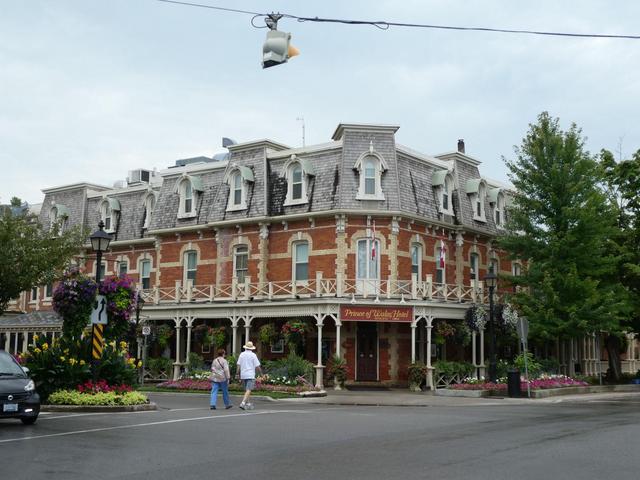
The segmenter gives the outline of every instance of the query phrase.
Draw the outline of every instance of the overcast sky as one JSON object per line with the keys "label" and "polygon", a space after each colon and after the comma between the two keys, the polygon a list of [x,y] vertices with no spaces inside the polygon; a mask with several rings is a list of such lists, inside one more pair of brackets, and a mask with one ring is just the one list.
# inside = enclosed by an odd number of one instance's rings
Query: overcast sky
{"label": "overcast sky", "polygon": [[[458,138],[465,138],[467,153],[482,161],[482,174],[500,180],[507,179],[502,157],[513,158],[513,146],[520,143],[529,125],[543,109],[560,118],[565,129],[575,121],[588,138],[587,146],[593,153],[605,148],[627,155],[640,148],[640,40],[579,39],[452,31],[338,25],[282,20],[278,29],[290,32],[301,54],[287,64],[263,70],[260,63],[266,30],[251,27],[251,16],[163,3],[153,0],[0,0],[0,204],[17,195],[33,204],[42,201],[42,188],[83,181],[111,185],[135,168],[164,169],[178,159],[221,152],[221,137],[226,136],[242,142],[266,137],[295,147],[303,144],[300,117],[304,117],[307,144],[327,142],[339,122],[398,124],[397,142],[430,155],[455,150]],[[267,1],[193,0],[198,3],[262,12],[279,11],[302,16],[592,33],[640,34],[640,1],[444,1]]]}

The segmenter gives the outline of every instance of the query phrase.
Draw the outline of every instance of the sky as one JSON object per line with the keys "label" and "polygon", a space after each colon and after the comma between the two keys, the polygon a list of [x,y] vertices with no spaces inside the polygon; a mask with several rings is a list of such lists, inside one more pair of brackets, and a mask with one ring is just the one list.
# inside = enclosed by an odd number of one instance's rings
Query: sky
{"label": "sky", "polygon": [[[126,178],[129,169],[165,169],[179,159],[222,152],[221,137],[229,137],[239,142],[268,138],[294,147],[301,146],[303,117],[307,145],[327,142],[340,122],[398,124],[397,142],[429,155],[455,150],[459,138],[465,139],[467,153],[481,161],[481,174],[497,180],[508,181],[503,158],[512,159],[529,126],[543,110],[558,118],[566,130],[574,122],[582,129],[588,150],[595,153],[604,147],[624,158],[640,148],[640,40],[584,39],[392,27],[386,31],[373,27],[281,20],[277,29],[292,33],[292,42],[302,53],[285,64],[262,70],[261,59],[266,30],[251,27],[252,16],[146,0],[0,0],[0,203],[7,203],[15,195],[33,204],[43,201],[41,189],[84,181],[107,185]],[[357,1],[309,0],[302,2],[285,1],[193,0],[198,3],[262,13],[279,12],[302,16],[585,33],[639,34],[640,1],[542,0],[530,2],[507,0],[462,1],[448,0]]]}

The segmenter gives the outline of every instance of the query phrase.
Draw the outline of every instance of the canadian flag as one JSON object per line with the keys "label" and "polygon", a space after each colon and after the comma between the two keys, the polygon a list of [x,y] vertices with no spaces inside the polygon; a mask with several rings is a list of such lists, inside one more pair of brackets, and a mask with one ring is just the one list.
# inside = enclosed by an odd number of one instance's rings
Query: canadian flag
{"label": "canadian flag", "polygon": [[443,240],[441,240],[440,251],[440,255],[439,262],[440,268],[444,268],[445,267],[446,255],[446,250],[447,252],[446,246]]}
{"label": "canadian flag", "polygon": [[375,225],[375,221],[373,221],[372,228],[371,250],[371,260],[375,260],[376,258],[376,246]]}

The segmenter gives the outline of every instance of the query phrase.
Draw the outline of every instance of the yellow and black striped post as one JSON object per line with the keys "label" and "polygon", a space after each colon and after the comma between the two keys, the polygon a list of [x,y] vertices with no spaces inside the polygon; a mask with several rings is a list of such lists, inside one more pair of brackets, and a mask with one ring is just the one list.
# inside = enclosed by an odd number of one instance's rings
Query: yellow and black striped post
{"label": "yellow and black striped post", "polygon": [[94,361],[99,361],[101,358],[104,345],[104,325],[100,324],[94,324],[92,331],[92,357]]}

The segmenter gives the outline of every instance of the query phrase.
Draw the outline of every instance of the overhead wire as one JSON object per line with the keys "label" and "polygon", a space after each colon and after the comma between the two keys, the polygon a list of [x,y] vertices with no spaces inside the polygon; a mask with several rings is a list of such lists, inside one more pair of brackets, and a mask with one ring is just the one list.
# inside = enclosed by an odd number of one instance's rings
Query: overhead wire
{"label": "overhead wire", "polygon": [[[640,35],[610,34],[599,34],[534,30],[481,27],[471,27],[447,25],[376,21],[332,18],[310,17],[304,17],[282,12],[281,17],[295,20],[299,22],[333,23],[349,25],[365,25],[372,26],[386,31],[391,27],[418,28],[463,31],[470,31],[490,33],[524,34],[530,35],[584,38],[595,38],[640,40]],[[176,0],[156,0],[160,2],[176,4],[186,6],[205,8],[243,14],[252,15],[251,24],[254,28],[265,28],[255,24],[255,19],[261,17],[267,18],[274,14],[255,12]]]}

